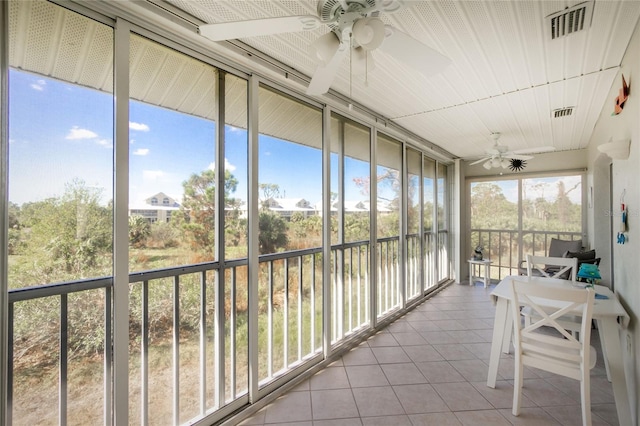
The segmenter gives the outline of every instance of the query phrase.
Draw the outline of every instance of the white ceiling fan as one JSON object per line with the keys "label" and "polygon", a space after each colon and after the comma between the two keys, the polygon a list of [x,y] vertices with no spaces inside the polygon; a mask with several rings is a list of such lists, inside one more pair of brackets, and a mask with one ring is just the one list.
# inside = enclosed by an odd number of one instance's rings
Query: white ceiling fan
{"label": "white ceiling fan", "polygon": [[350,55],[351,67],[356,71],[374,68],[370,52],[378,48],[424,74],[430,76],[440,72],[450,64],[450,59],[408,35],[389,25],[385,25],[380,18],[380,13],[394,13],[403,6],[403,0],[319,0],[318,5],[318,16],[310,15],[280,17],[200,25],[199,30],[200,34],[214,41],[218,41],[291,32],[314,30],[325,24],[332,30],[312,43],[311,47],[320,63],[314,74],[307,90],[308,95],[320,95],[328,91],[345,57]]}
{"label": "white ceiling fan", "polygon": [[510,168],[515,171],[520,170],[526,165],[526,161],[534,158],[531,154],[555,151],[554,147],[550,146],[510,151],[506,145],[499,145],[498,140],[502,134],[497,132],[491,134],[491,138],[495,141],[492,148],[485,150],[486,155],[482,158],[469,164],[474,165],[484,162],[483,167],[488,170],[492,168],[496,168],[501,167],[505,169]]}

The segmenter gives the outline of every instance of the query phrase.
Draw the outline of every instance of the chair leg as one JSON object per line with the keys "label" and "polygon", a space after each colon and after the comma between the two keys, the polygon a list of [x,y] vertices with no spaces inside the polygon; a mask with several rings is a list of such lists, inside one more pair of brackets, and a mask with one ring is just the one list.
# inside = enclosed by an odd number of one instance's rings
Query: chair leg
{"label": "chair leg", "polygon": [[583,373],[583,377],[581,381],[581,402],[582,412],[583,426],[592,426],[591,411],[590,386],[590,371],[587,365],[582,367],[587,373]]}
{"label": "chair leg", "polygon": [[512,414],[517,417],[520,413],[521,400],[523,381],[523,365],[521,361],[518,353],[516,353],[515,361],[514,378],[514,388],[513,401]]}

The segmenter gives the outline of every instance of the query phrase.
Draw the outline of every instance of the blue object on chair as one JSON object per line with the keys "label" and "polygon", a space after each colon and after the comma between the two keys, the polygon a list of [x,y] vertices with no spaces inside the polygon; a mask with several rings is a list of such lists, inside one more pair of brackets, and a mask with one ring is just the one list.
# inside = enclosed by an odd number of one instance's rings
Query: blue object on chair
{"label": "blue object on chair", "polygon": [[583,278],[592,286],[596,279],[601,279],[601,277],[598,266],[599,265],[587,263],[582,263],[577,274],[577,278]]}

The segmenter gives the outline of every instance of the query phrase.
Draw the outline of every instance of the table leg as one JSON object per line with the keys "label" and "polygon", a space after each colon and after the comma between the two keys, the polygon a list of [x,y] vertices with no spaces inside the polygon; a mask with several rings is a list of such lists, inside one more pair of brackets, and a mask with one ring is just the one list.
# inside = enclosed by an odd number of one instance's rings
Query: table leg
{"label": "table leg", "polygon": [[504,327],[504,331],[502,343],[502,352],[506,354],[510,354],[511,340],[513,332],[513,321],[511,317],[510,304],[507,299],[507,316],[506,321]]}
{"label": "table leg", "polygon": [[473,284],[474,275],[473,277],[474,269],[474,265],[471,263],[469,263],[469,285],[472,286],[473,286],[474,282]]}
{"label": "table leg", "polygon": [[487,288],[488,286],[489,268],[489,264],[487,263],[485,263],[484,268],[484,288]]}
{"label": "table leg", "polygon": [[496,306],[492,341],[488,372],[487,385],[488,387],[495,388],[500,357],[500,353],[502,345],[506,322],[508,319],[508,300],[503,298],[498,298]]}
{"label": "table leg", "polygon": [[599,331],[604,338],[604,344],[606,347],[606,358],[605,362],[608,363],[617,411],[618,419],[620,425],[629,425],[633,424],[623,362],[619,329],[616,318],[608,317],[598,321]]}

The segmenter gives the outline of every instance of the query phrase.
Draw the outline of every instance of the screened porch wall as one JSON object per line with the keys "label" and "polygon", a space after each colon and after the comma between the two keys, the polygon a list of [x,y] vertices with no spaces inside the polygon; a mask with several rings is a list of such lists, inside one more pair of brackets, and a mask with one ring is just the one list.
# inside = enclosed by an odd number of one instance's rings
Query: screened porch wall
{"label": "screened porch wall", "polygon": [[[63,123],[66,127],[32,138],[32,144],[16,145],[7,161],[12,172],[7,188],[12,206],[30,220],[16,227],[21,244],[1,254],[11,265],[3,278],[8,294],[8,390],[2,399],[7,408],[7,424],[92,422],[107,424],[216,421],[259,400],[332,355],[333,351],[355,344],[378,325],[446,282],[450,272],[449,233],[445,218],[449,196],[446,164],[371,122],[331,112],[331,108],[233,68],[134,25],[123,25],[97,13],[78,13],[44,1],[26,2],[5,2],[11,20],[2,39],[11,44],[9,72],[14,76],[6,96],[10,109],[9,139],[36,128],[28,124],[29,112],[37,111],[44,131],[48,122]],[[61,48],[27,36],[41,23],[75,25],[77,40]],[[101,68],[84,67],[84,55],[90,45],[101,46]],[[69,108],[45,108],[57,99],[42,100],[56,89],[67,96]],[[43,147],[54,141],[72,152],[55,160]],[[30,156],[53,174],[32,174],[21,156]],[[133,204],[156,199],[164,210],[149,201],[144,217]],[[128,334],[115,333],[116,321],[128,321]],[[77,59],[66,67],[48,65],[63,57]],[[46,396],[35,409],[31,404],[33,393]],[[91,236],[104,229],[105,239],[96,242]],[[87,146],[99,153],[83,160]],[[171,212],[153,221],[152,212]],[[89,95],[99,107],[85,107]],[[53,234],[73,242],[62,246]],[[414,195],[408,210],[409,181]],[[124,113],[128,121],[110,121]],[[42,44],[50,60],[42,61]],[[42,195],[41,188],[50,188],[49,198]],[[90,159],[101,167],[85,167]],[[392,147],[391,159],[382,146]],[[411,167],[404,160],[410,149]],[[129,217],[128,225],[115,219]],[[66,180],[79,178],[66,187]]]}

